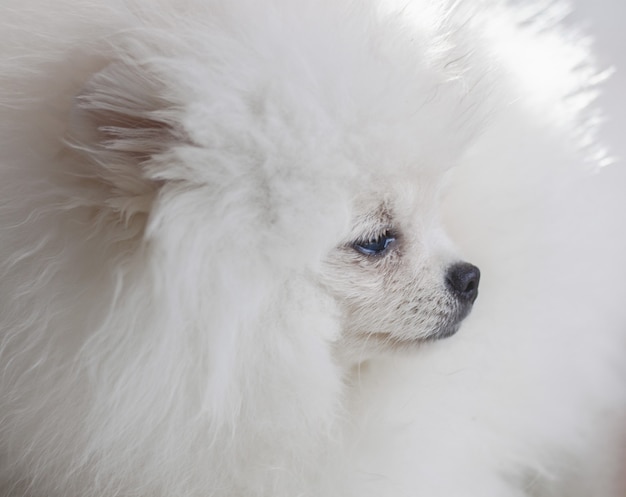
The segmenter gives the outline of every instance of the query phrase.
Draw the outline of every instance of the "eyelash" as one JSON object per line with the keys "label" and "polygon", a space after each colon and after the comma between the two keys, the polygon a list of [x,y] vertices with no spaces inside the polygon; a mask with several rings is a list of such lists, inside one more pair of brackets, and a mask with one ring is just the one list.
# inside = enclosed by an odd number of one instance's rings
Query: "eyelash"
{"label": "eyelash", "polygon": [[353,249],[363,255],[372,257],[373,256],[380,256],[386,253],[391,245],[396,241],[396,236],[388,230],[379,235],[375,238],[371,238],[366,241],[357,241],[352,244]]}

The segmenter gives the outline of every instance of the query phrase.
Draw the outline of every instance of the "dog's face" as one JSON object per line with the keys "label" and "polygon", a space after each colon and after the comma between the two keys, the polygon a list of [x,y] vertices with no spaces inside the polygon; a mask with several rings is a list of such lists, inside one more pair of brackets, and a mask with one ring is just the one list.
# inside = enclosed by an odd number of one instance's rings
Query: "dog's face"
{"label": "dog's face", "polygon": [[328,260],[325,278],[330,290],[338,300],[342,312],[343,332],[338,353],[350,362],[359,362],[381,352],[409,348],[425,341],[448,337],[454,334],[470,311],[477,294],[480,275],[477,267],[459,260],[441,227],[437,211],[439,193],[436,178],[425,177],[413,181],[405,179],[390,180],[376,179],[377,187],[360,196],[356,202],[356,216],[352,232],[331,254]]}

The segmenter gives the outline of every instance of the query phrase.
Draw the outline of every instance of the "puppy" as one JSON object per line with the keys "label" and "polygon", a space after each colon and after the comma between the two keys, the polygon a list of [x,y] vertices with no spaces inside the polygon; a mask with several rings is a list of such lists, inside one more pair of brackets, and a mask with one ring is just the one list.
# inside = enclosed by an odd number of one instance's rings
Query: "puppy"
{"label": "puppy", "polygon": [[195,497],[532,496],[619,496],[614,480],[616,427],[625,397],[617,360],[623,348],[623,290],[612,275],[624,269],[611,208],[617,200],[610,179],[579,180],[606,155],[594,139],[596,114],[589,105],[597,75],[585,42],[553,25],[558,12],[547,8],[438,0],[393,1],[107,0],[41,2],[5,0],[0,33],[0,497]]}

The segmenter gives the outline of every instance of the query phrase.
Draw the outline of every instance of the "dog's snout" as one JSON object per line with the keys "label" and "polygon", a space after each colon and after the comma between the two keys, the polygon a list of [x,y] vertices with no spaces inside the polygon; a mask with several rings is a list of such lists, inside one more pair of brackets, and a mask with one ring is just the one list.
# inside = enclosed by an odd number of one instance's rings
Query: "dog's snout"
{"label": "dog's snout", "polygon": [[449,289],[459,300],[471,304],[476,300],[478,293],[478,288],[480,277],[480,270],[474,265],[467,263],[459,263],[449,267],[446,277],[446,282]]}

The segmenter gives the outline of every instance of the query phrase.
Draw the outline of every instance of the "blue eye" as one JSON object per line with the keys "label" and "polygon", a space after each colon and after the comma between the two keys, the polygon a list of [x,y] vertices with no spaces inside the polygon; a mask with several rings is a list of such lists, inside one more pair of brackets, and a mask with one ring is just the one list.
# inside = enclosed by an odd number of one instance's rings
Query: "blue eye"
{"label": "blue eye", "polygon": [[352,247],[363,255],[374,256],[381,254],[397,239],[389,233],[386,232],[376,238],[363,242],[355,242]]}

